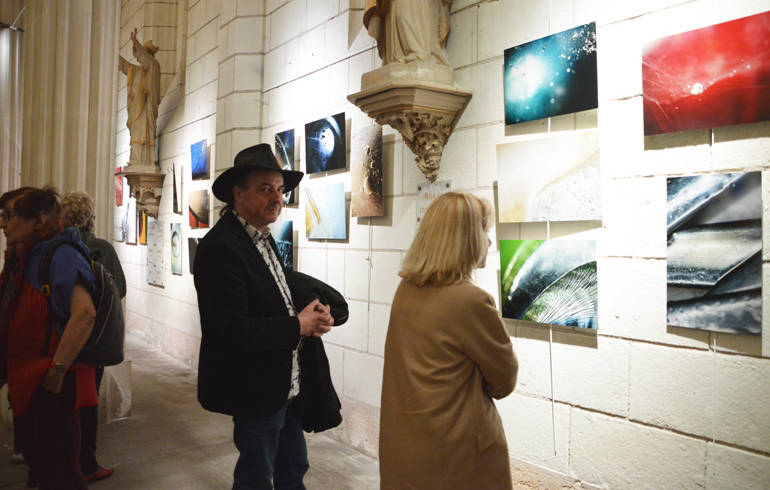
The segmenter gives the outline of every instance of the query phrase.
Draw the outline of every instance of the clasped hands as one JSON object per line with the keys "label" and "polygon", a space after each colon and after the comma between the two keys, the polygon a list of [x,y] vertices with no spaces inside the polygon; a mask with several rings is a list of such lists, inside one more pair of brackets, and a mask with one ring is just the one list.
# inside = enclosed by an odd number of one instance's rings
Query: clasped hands
{"label": "clasped hands", "polygon": [[298,315],[301,333],[304,336],[314,336],[319,337],[328,332],[333,325],[334,320],[330,313],[330,307],[321,303],[317,298],[302,309]]}

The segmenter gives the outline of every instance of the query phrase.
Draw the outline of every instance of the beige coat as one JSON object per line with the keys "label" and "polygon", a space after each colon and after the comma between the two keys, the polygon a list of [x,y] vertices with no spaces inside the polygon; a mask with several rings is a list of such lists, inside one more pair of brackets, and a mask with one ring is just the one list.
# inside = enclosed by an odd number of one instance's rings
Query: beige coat
{"label": "beige coat", "polygon": [[380,472],[382,489],[511,489],[508,451],[501,421],[492,399],[506,396],[514,390],[518,366],[508,335],[491,296],[468,281],[445,287],[419,287],[402,280],[394,298],[385,349],[380,428]]}

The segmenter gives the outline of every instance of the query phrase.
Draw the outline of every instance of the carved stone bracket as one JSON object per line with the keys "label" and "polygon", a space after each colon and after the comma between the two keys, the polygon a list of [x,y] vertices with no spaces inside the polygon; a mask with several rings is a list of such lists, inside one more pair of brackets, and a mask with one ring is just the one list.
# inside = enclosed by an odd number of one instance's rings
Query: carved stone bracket
{"label": "carved stone bracket", "polygon": [[402,135],[405,143],[416,156],[415,161],[427,179],[432,182],[437,178],[444,146],[471,97],[471,93],[459,90],[451,86],[427,83],[412,83],[407,85],[395,84],[382,85],[348,96],[349,100],[382,125],[389,124]]}
{"label": "carved stone bracket", "polygon": [[124,168],[123,171],[115,174],[125,176],[132,196],[136,198],[138,211],[145,211],[147,215],[157,219],[158,215],[162,189],[165,176],[156,166],[147,166],[129,165]]}

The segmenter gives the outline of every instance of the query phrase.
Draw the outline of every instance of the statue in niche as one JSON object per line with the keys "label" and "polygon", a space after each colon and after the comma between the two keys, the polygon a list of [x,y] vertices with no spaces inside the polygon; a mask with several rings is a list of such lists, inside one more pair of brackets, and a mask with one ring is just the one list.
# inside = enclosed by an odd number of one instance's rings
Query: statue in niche
{"label": "statue in niche", "polygon": [[133,46],[133,53],[140,65],[132,64],[120,55],[119,62],[119,70],[127,75],[127,125],[130,136],[130,150],[129,165],[155,166],[155,140],[157,129],[158,108],[160,101],[160,65],[154,56],[158,49],[150,40],[143,45],[137,40],[137,32],[135,28],[130,36]]}
{"label": "statue in niche", "polygon": [[449,11],[453,0],[367,0],[363,22],[369,34],[377,40],[378,51],[384,65],[392,63],[404,63],[419,61],[449,65],[444,50],[450,30]]}

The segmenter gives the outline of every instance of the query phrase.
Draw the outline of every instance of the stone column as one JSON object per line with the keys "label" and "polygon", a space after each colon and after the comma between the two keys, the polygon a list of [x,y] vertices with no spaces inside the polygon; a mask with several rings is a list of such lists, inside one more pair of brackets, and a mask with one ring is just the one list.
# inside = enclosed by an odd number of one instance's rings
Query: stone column
{"label": "stone column", "polygon": [[80,190],[90,193],[95,200],[97,237],[112,238],[112,217],[114,205],[115,123],[117,85],[117,62],[120,0],[53,0],[44,2],[27,2],[25,17],[23,128],[21,182],[25,185],[53,184],[61,192]]}
{"label": "stone column", "polygon": [[[0,108],[0,144],[0,193],[20,186],[21,163],[22,102],[22,86],[23,76],[22,61],[23,43],[26,33],[2,27],[0,31]],[[9,0],[0,2],[0,21],[11,26],[18,16],[19,22],[17,27],[24,29],[24,16],[19,17],[24,5],[24,0]]]}

